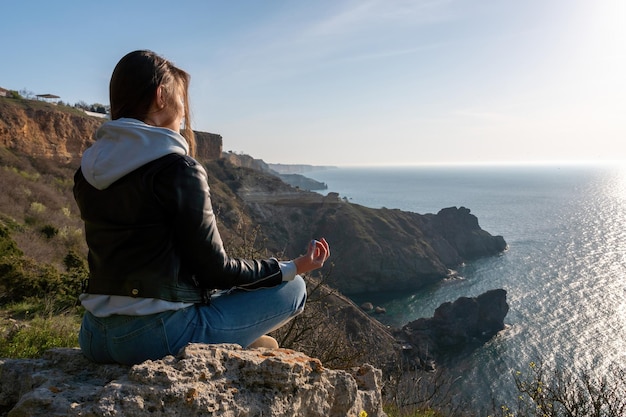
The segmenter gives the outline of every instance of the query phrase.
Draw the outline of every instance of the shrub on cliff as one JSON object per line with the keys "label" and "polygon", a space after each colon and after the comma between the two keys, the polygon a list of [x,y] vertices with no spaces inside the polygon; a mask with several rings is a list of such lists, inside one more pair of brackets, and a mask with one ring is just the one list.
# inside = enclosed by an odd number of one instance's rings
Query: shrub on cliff
{"label": "shrub on cliff", "polygon": [[64,260],[66,271],[61,273],[53,266],[37,262],[31,258],[25,256],[11,237],[10,231],[6,226],[0,225],[0,299],[3,304],[18,302],[31,298],[39,298],[48,300],[54,311],[64,311],[74,306],[80,291],[80,284],[87,274],[86,262],[77,254],[71,251],[67,254]]}
{"label": "shrub on cliff", "polygon": [[[11,236],[10,229],[0,223],[0,302],[4,313],[0,320],[0,357],[25,358],[38,357],[45,351],[54,347],[68,347],[77,346],[77,337],[80,324],[80,317],[74,309],[80,289],[80,282],[86,275],[86,265],[84,259],[75,252],[69,252],[64,259],[66,271],[62,273],[50,265],[39,263],[23,254]],[[73,314],[64,314],[69,311]]]}
{"label": "shrub on cliff", "polygon": [[526,373],[519,372],[515,373],[515,384],[520,393],[517,413],[513,414],[509,407],[502,407],[503,416],[513,415],[521,417],[559,417],[563,416],[574,417],[592,416],[603,417],[620,417],[626,415],[626,369],[618,367],[611,368],[605,375],[594,375],[586,370],[578,372],[561,368],[551,369],[541,363],[531,362]]}

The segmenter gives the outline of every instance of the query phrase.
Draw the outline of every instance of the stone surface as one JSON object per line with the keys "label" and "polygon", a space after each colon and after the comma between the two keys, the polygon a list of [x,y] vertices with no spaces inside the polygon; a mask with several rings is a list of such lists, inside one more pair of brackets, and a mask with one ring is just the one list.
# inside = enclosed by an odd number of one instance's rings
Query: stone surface
{"label": "stone surface", "polygon": [[381,394],[381,371],[369,365],[364,365],[349,372],[324,368],[320,361],[293,350],[243,349],[236,345],[216,345],[190,344],[175,357],[169,356],[159,361],[147,361],[132,367],[94,364],[85,359],[78,349],[54,349],[47,352],[42,359],[24,360],[0,359],[0,415],[10,417],[99,416],[152,417],[181,416],[281,416],[336,417],[357,416],[364,410],[370,417],[383,416]]}

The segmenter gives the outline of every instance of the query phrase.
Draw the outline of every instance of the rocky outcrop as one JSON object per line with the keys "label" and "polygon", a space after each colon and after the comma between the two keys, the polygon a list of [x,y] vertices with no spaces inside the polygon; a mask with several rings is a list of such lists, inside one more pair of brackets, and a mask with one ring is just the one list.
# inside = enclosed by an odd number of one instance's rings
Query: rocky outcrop
{"label": "rocky outcrop", "polygon": [[357,416],[364,410],[369,417],[383,416],[381,394],[381,372],[367,364],[350,372],[326,369],[319,361],[297,352],[283,349],[274,350],[258,349],[245,350],[236,345],[214,345],[192,344],[184,348],[178,355],[129,367],[114,365],[98,365],[90,362],[76,349],[56,349],[48,351],[42,359],[24,360],[0,360],[0,414],[12,417],[97,416],[151,417],[182,416],[280,416],[335,417]]}
{"label": "rocky outcrop", "polygon": [[492,236],[480,227],[477,217],[471,214],[470,209],[463,207],[451,207],[442,209],[435,215],[429,214],[425,216],[431,220],[433,242],[440,256],[445,263],[453,264],[466,260],[470,260],[492,255],[506,250],[507,244],[502,236]]}
{"label": "rocky outcrop", "polygon": [[329,187],[325,183],[317,181],[299,174],[278,174],[278,177],[286,183],[294,187],[310,191],[321,190],[325,190]]}
{"label": "rocky outcrop", "polygon": [[227,152],[223,152],[222,157],[224,159],[233,165],[237,167],[241,167],[248,168],[253,170],[271,174],[274,175],[278,173],[271,169],[269,165],[260,159],[256,159],[249,155],[236,153],[231,151]]}
{"label": "rocky outcrop", "polygon": [[421,214],[394,209],[374,209],[345,201],[336,193],[330,193],[326,196],[293,188],[262,170],[251,171],[255,160],[247,156],[239,161],[240,171],[248,168],[249,172],[231,173],[225,164],[209,163],[207,168],[212,177],[224,181],[244,202],[252,224],[258,224],[266,237],[268,248],[275,253],[283,253],[285,257],[292,258],[302,253],[304,243],[312,238],[325,237],[332,247],[332,272],[326,281],[344,294],[352,295],[373,292],[398,291],[414,291],[442,280],[450,275],[453,270],[467,261],[482,256],[495,256],[506,250],[507,245],[502,236],[494,236],[480,228],[477,218],[466,208],[449,207],[436,214]]}
{"label": "rocky outcrop", "polygon": [[505,329],[504,318],[510,309],[506,300],[506,291],[502,289],[494,289],[486,292],[474,298],[462,297],[453,302],[445,302],[437,308],[432,318],[421,318],[411,322],[394,332],[397,339],[404,341],[405,353],[408,359],[419,367],[430,368],[441,358],[454,356],[483,344],[501,330]]}
{"label": "rocky outcrop", "polygon": [[453,270],[465,262],[480,256],[494,256],[508,248],[502,236],[493,236],[479,227],[477,218],[466,208],[451,207],[434,214],[425,215],[393,209],[374,209],[344,201],[335,194],[323,196],[305,192],[295,192],[287,187],[282,189],[275,183],[271,190],[261,183],[260,175],[247,177],[244,184],[235,191],[245,201],[255,224],[259,224],[270,242],[278,242],[282,245],[270,249],[282,252],[289,258],[301,254],[303,242],[316,237],[324,237],[331,243],[333,268],[328,282],[346,295],[374,292],[418,290],[448,277]]}
{"label": "rocky outcrop", "polygon": [[[317,190],[324,190],[328,188],[325,183],[317,181],[294,172],[289,172],[289,170],[284,168],[290,165],[268,164],[261,159],[257,159],[245,154],[239,154],[231,152],[224,152],[221,157],[236,167],[242,167],[278,177],[285,183],[293,187],[308,191]],[[281,167],[284,172],[277,171],[272,167]],[[305,167],[300,164],[293,167]]]}
{"label": "rocky outcrop", "polygon": [[196,148],[197,158],[202,161],[209,160],[216,160],[222,158],[222,149],[223,143],[221,135],[206,132],[194,131],[195,135],[197,150]]}

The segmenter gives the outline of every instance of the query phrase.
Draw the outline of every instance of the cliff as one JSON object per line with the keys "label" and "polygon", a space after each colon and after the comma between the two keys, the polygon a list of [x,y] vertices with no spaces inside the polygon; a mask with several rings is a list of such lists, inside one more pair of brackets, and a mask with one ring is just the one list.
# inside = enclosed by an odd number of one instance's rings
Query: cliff
{"label": "cliff", "polygon": [[236,167],[243,167],[278,177],[287,184],[293,187],[309,191],[323,190],[327,189],[327,185],[323,183],[304,176],[297,172],[301,169],[305,169],[303,165],[294,165],[292,170],[286,169],[289,165],[266,164],[263,160],[254,158],[248,155],[229,152],[222,155],[224,159]]}
{"label": "cliff", "polygon": [[204,160],[216,160],[221,158],[222,152],[222,139],[221,135],[206,132],[194,131],[196,141],[198,158]]}
{"label": "cliff", "polygon": [[[75,165],[85,149],[93,143],[95,130],[106,120],[99,117],[90,116],[84,112],[73,108],[32,100],[19,100],[0,97],[0,147],[36,158],[44,158],[58,163]],[[222,151],[222,139],[220,135],[203,132],[196,132],[198,158],[205,160],[220,159]]]}
{"label": "cliff", "polygon": [[[244,202],[253,223],[261,225],[271,250],[283,251],[287,257],[295,256],[302,252],[302,244],[312,238],[323,236],[332,244],[332,270],[328,282],[345,294],[390,291],[416,290],[448,277],[451,271],[464,262],[484,256],[494,256],[506,250],[507,244],[501,236],[493,236],[480,228],[477,218],[465,207],[454,207],[443,209],[437,214],[420,214],[398,210],[369,208],[342,200],[338,195],[332,193],[326,196],[301,190],[296,190],[280,181],[250,170],[248,174],[241,173],[232,189]],[[217,179],[230,183],[224,167],[210,162],[207,166]]]}
{"label": "cliff", "polygon": [[0,146],[10,150],[36,158],[44,158],[63,164],[71,163],[92,143],[94,130],[102,123],[102,119],[89,116],[78,110],[58,111],[53,104],[29,100],[17,100],[5,98],[0,98]]}

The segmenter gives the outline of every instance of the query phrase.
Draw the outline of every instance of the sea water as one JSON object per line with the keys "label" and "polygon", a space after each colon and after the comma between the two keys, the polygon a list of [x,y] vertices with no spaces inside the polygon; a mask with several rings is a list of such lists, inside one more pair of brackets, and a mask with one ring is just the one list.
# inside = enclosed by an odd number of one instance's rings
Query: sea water
{"label": "sea water", "polygon": [[513,372],[527,369],[530,362],[542,362],[574,371],[585,370],[602,376],[613,364],[626,368],[626,169],[619,166],[564,165],[560,166],[452,166],[389,168],[341,168],[311,172],[306,175],[328,184],[328,192],[336,192],[349,201],[374,208],[386,207],[421,213],[435,213],[444,207],[465,206],[477,217],[482,228],[494,235],[502,235],[510,247],[504,254],[469,262],[458,268],[460,279],[446,280],[428,289],[391,297],[370,295],[367,300],[386,308],[387,314],[376,318],[387,324],[399,326],[420,317],[431,317],[437,305],[464,296],[476,296],[490,289],[505,288],[510,309],[505,321],[507,328],[450,370],[458,373],[460,387],[479,407],[514,403],[517,396],[513,380]]}

